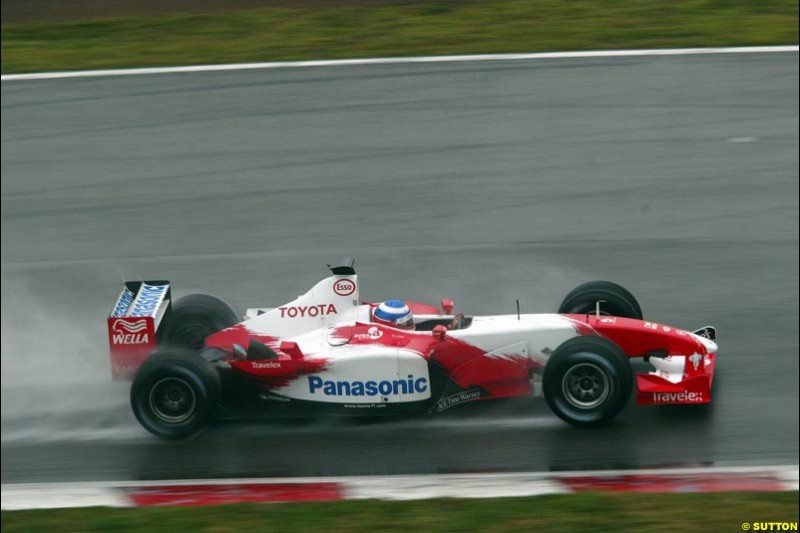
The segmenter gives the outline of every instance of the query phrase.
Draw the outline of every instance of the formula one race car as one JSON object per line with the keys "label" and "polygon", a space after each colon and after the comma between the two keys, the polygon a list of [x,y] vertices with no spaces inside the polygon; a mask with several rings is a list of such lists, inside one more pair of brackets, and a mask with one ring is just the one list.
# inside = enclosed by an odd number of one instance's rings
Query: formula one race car
{"label": "formula one race car", "polygon": [[[709,403],[717,347],[714,328],[708,327],[692,332],[644,320],[638,303],[628,291],[612,282],[585,282],[567,295],[556,314],[520,314],[484,316],[453,314],[453,301],[442,299],[441,308],[414,302],[389,301],[398,309],[359,301],[359,286],[352,259],[330,268],[333,273],[297,299],[275,308],[248,309],[243,322],[222,300],[198,293],[173,301],[168,281],[127,282],[107,321],[114,379],[133,379],[130,398],[135,416],[148,431],[162,438],[185,438],[198,432],[220,414],[263,412],[274,414],[315,410],[359,415],[418,412],[437,413],[466,402],[531,395],[538,388],[555,414],[578,427],[596,425],[612,420],[627,403],[635,380],[629,358],[642,357],[652,365],[652,372],[635,375],[637,404],[700,404]],[[385,310],[405,312],[405,323],[386,321]]]}

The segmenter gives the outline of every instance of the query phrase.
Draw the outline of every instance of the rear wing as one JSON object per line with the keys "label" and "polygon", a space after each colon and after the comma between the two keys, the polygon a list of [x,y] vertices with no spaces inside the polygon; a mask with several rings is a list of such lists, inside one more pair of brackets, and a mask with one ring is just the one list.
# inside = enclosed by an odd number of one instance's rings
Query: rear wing
{"label": "rear wing", "polygon": [[108,336],[110,350],[112,379],[116,381],[131,379],[141,364],[150,356],[157,346],[157,333],[166,316],[171,312],[172,295],[170,281],[160,280],[149,281],[126,281],[107,319]]}

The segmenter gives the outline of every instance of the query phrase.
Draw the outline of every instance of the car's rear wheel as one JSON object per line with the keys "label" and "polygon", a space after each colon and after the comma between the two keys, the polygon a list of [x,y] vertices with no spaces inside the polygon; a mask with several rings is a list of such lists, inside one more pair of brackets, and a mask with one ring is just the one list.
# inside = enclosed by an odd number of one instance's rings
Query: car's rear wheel
{"label": "car's rear wheel", "polygon": [[171,313],[167,316],[158,331],[158,340],[161,345],[194,350],[198,350],[202,348],[206,337],[216,332],[231,326],[239,322],[237,315],[225,302],[213,296],[202,294],[192,294],[179,299],[174,302]]}
{"label": "car's rear wheel", "polygon": [[132,383],[130,398],[133,411],[140,424],[151,433],[164,439],[180,439],[190,437],[200,432],[211,422],[219,404],[221,391],[220,379],[216,369],[199,355],[187,350],[172,348],[166,348],[157,352],[142,365]]}
{"label": "car's rear wheel", "polygon": [[600,337],[581,336],[565,341],[554,352],[546,363],[542,381],[544,395],[552,411],[562,419],[576,426],[590,426],[603,424],[613,419],[625,406],[629,398],[633,380],[633,373],[627,357],[613,342]]}
{"label": "car's rear wheel", "polygon": [[592,281],[580,285],[567,294],[559,308],[558,313],[571,313],[582,314],[594,313],[597,308],[597,303],[600,302],[600,314],[637,319],[641,320],[643,316],[641,308],[635,297],[623,287],[615,283],[606,281]]}

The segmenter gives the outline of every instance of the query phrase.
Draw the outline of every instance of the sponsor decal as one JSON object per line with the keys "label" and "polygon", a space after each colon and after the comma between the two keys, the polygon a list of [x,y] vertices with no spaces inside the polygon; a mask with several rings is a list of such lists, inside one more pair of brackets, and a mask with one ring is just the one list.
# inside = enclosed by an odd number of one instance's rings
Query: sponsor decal
{"label": "sponsor decal", "polygon": [[280,314],[281,318],[287,317],[290,318],[297,318],[325,316],[336,314],[339,313],[333,304],[317,304],[319,305],[305,306],[297,306],[279,307]]}
{"label": "sponsor decal", "polygon": [[340,296],[347,296],[351,295],[355,292],[356,288],[356,283],[349,279],[341,279],[336,281],[333,285],[333,289],[336,294]]}
{"label": "sponsor decal", "polygon": [[653,393],[653,398],[655,403],[699,403],[703,402],[703,392],[692,392],[684,390],[686,391],[673,393],[663,392],[659,392]]}
{"label": "sponsor decal", "polygon": [[133,303],[129,316],[139,317],[140,316],[155,316],[168,289],[168,285],[162,285],[158,286],[143,284],[142,285]]}
{"label": "sponsor decal", "polygon": [[693,364],[695,370],[697,370],[703,358],[702,357],[699,353],[695,353],[689,357],[690,362]]}
{"label": "sponsor decal", "polygon": [[[642,323],[643,327],[648,329],[657,330],[661,329],[664,333],[669,333],[673,331],[673,328],[669,326],[651,322],[645,321]],[[686,333],[682,333],[680,330],[676,329],[674,330],[678,335],[682,335]]]}
{"label": "sponsor decal", "polygon": [[252,362],[252,369],[278,369],[282,366],[280,362],[271,361],[269,362]]}
{"label": "sponsor decal", "polygon": [[121,317],[126,315],[127,311],[133,301],[135,296],[133,292],[129,288],[125,287],[122,292],[116,305],[111,315],[113,317]]}
{"label": "sponsor decal", "polygon": [[147,327],[147,321],[143,319],[132,321],[128,321],[117,319],[112,325],[112,344],[116,345],[129,344],[145,344],[149,343],[149,335],[146,331]]}
{"label": "sponsor decal", "polygon": [[478,399],[481,397],[481,391],[478,389],[473,389],[464,391],[448,396],[437,401],[434,411],[441,412],[459,404]]}
{"label": "sponsor decal", "polygon": [[111,328],[115,331],[118,331],[130,333],[139,333],[147,328],[147,324],[145,319],[139,319],[141,320],[130,321],[120,320],[116,320]]}
{"label": "sponsor decal", "polygon": [[342,407],[346,409],[386,409],[386,403],[358,403],[356,404],[343,404]]}
{"label": "sponsor decal", "polygon": [[379,395],[386,396],[390,395],[423,393],[428,390],[428,380],[424,377],[417,378],[410,373],[406,379],[387,380],[377,381],[372,380],[366,381],[352,380],[324,380],[317,376],[308,376],[309,394],[320,394],[324,396],[375,396]]}
{"label": "sponsor decal", "polygon": [[616,318],[614,317],[604,317],[600,319],[600,322],[606,324],[615,324],[616,320]]}
{"label": "sponsor decal", "polygon": [[353,340],[375,340],[380,338],[383,336],[383,332],[376,326],[371,326],[366,333],[359,333],[352,336]]}

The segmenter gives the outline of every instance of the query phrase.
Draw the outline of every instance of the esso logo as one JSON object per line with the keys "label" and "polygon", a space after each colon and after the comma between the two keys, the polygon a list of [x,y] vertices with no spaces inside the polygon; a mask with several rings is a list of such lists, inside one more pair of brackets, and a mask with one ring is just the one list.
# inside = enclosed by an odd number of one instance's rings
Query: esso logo
{"label": "esso logo", "polygon": [[354,293],[356,289],[356,284],[352,280],[346,279],[342,279],[335,282],[333,286],[333,289],[336,294],[340,296],[348,296]]}

